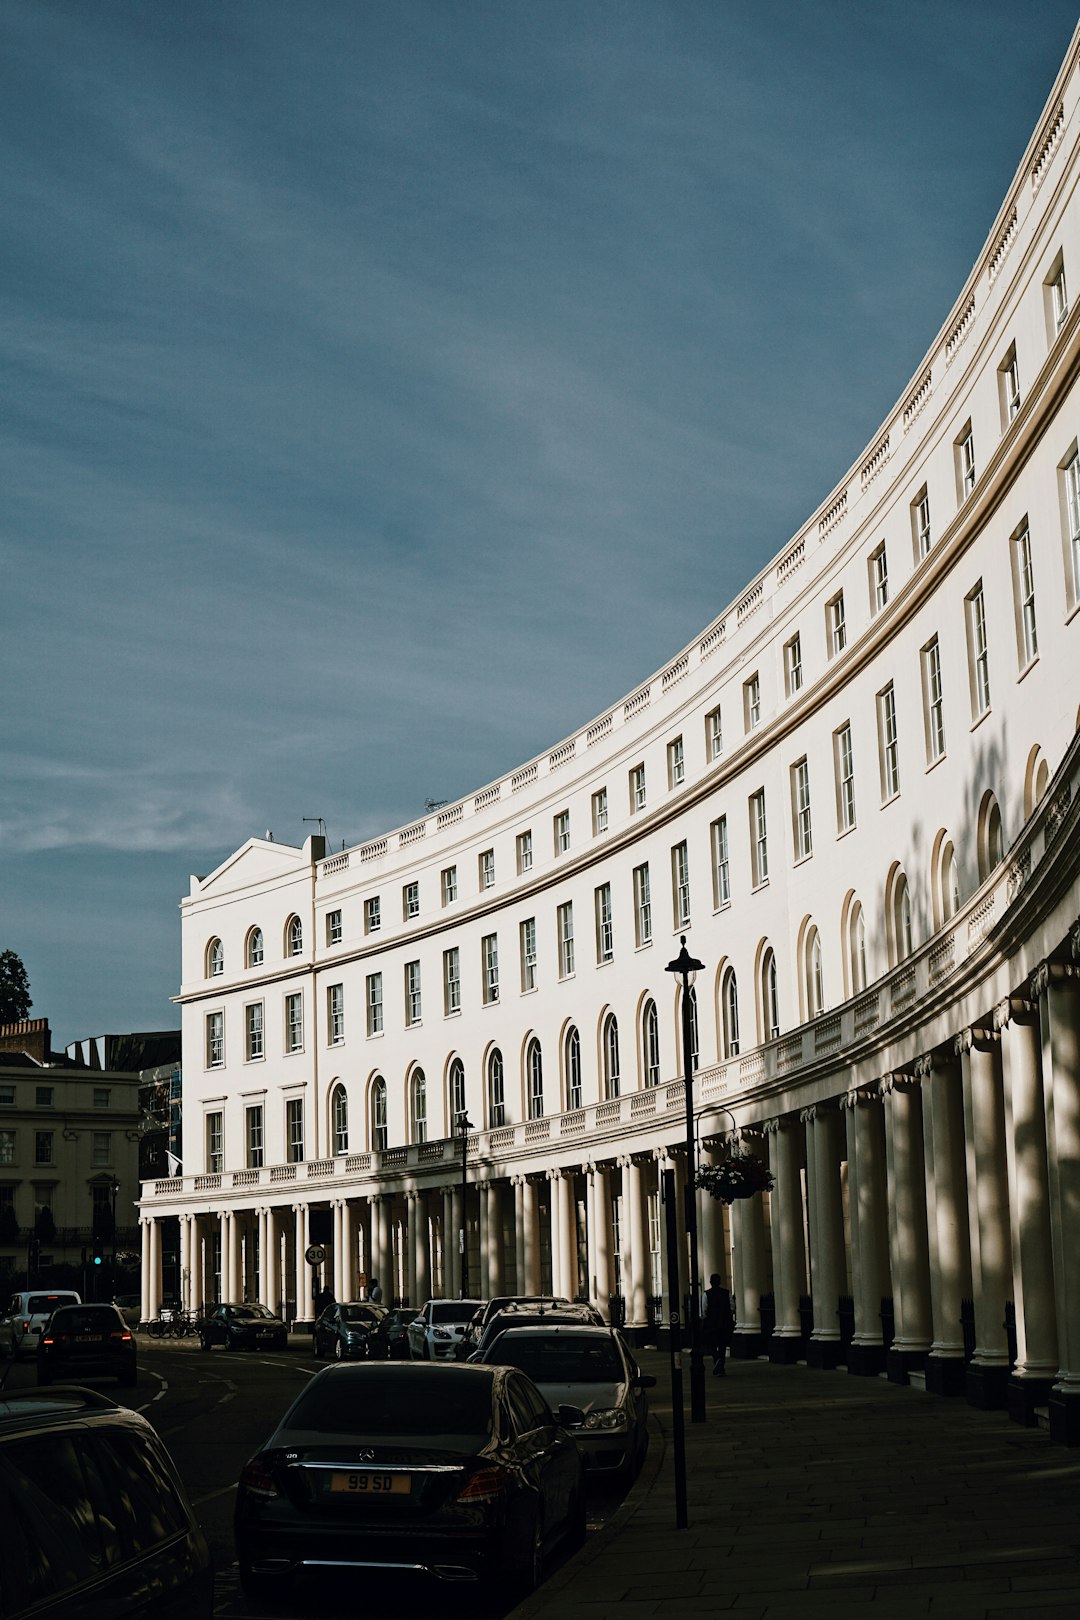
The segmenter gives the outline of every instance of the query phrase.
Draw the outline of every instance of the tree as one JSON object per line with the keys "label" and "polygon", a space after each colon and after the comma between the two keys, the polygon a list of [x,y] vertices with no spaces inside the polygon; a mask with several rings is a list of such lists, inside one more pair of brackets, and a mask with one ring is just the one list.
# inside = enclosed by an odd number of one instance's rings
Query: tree
{"label": "tree", "polygon": [[4,950],[0,955],[0,1024],[17,1022],[26,1018],[32,1005],[27,971],[20,957],[13,950]]}

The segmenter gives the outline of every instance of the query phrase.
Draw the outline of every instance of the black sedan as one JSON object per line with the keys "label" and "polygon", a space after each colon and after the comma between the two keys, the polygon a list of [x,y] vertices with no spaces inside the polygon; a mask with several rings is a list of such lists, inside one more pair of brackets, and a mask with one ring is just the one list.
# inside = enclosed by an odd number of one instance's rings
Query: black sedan
{"label": "black sedan", "polygon": [[380,1328],[380,1335],[385,1347],[384,1353],[388,1359],[409,1359],[411,1355],[408,1336],[408,1327],[415,1320],[418,1313],[412,1308],[394,1308],[388,1312]]}
{"label": "black sedan", "polygon": [[199,1336],[201,1350],[208,1351],[216,1344],[222,1344],[229,1351],[254,1348],[280,1350],[287,1347],[287,1326],[265,1306],[257,1303],[222,1303],[214,1306],[199,1320]]}
{"label": "black sedan", "polygon": [[284,1581],[307,1565],[353,1570],[397,1569],[423,1572],[446,1581],[484,1581],[530,1591],[538,1582],[547,1553],[560,1541],[580,1546],[585,1534],[585,1481],[581,1456],[565,1425],[583,1421],[581,1410],[566,1407],[555,1417],[530,1380],[515,1368],[371,1362],[325,1369],[312,1379],[241,1474],[236,1500],[235,1527],[241,1584],[252,1598],[281,1597]]}
{"label": "black sedan", "polygon": [[381,1330],[389,1313],[384,1307],[368,1302],[344,1302],[328,1306],[314,1324],[312,1339],[313,1354],[316,1360],[327,1354],[337,1360],[387,1358],[387,1345]]}
{"label": "black sedan", "polygon": [[116,1377],[121,1385],[134,1386],[137,1381],[137,1353],[134,1335],[116,1305],[101,1303],[63,1306],[54,1311],[42,1331],[37,1350],[37,1380],[39,1385],[49,1385],[58,1379],[77,1381],[102,1375]]}

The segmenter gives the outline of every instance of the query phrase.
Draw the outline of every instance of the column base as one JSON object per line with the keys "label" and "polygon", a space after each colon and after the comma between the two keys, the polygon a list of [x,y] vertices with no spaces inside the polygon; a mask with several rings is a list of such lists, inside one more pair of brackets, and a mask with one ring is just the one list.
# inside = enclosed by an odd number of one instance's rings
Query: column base
{"label": "column base", "polygon": [[847,1351],[847,1370],[850,1375],[868,1377],[876,1377],[885,1370],[885,1352],[883,1344],[857,1343],[853,1341]]}
{"label": "column base", "polygon": [[1048,1407],[1054,1378],[1048,1376],[1044,1378],[1019,1377],[1014,1374],[1008,1380],[1007,1403],[1010,1420],[1028,1427],[1038,1427],[1037,1409]]}
{"label": "column base", "polygon": [[966,1369],[965,1393],[968,1404],[983,1410],[999,1410],[1008,1406],[1008,1388],[1010,1372],[1008,1365],[985,1366],[971,1362]]}
{"label": "column base", "polygon": [[910,1382],[910,1373],[924,1370],[927,1357],[927,1350],[898,1348],[894,1346],[889,1349],[886,1360],[886,1368],[888,1381],[904,1386]]}
{"label": "column base", "polygon": [[1051,1439],[1058,1443],[1071,1446],[1080,1445],[1080,1395],[1056,1390],[1052,1388],[1049,1395],[1049,1422]]}
{"label": "column base", "polygon": [[746,1330],[742,1331],[736,1330],[731,1345],[731,1355],[733,1360],[747,1360],[756,1359],[763,1354],[761,1330],[756,1331]]}
{"label": "column base", "polygon": [[804,1359],[804,1349],[801,1334],[790,1337],[785,1336],[781,1337],[774,1333],[767,1341],[767,1352],[770,1363],[781,1365],[793,1365]]}
{"label": "column base", "polygon": [[806,1359],[808,1367],[823,1370],[834,1370],[839,1362],[842,1348],[839,1338],[833,1339],[816,1338],[812,1336],[807,1346]]}
{"label": "column base", "polygon": [[968,1366],[961,1353],[955,1356],[937,1355],[931,1353],[925,1360],[925,1385],[927,1393],[944,1397],[965,1395]]}

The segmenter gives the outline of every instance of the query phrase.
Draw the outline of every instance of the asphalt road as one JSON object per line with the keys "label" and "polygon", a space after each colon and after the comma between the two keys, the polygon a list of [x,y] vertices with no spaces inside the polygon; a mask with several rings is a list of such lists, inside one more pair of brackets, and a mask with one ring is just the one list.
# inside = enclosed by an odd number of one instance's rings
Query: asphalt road
{"label": "asphalt road", "polygon": [[[438,1612],[441,1619],[497,1620],[513,1607],[512,1602],[482,1601],[474,1586],[430,1582],[414,1577],[304,1575],[286,1600],[271,1608],[253,1602],[240,1591],[232,1529],[235,1485],[243,1465],[257,1449],[305,1381],[321,1367],[303,1350],[235,1354],[162,1344],[150,1348],[140,1339],[139,1381],[136,1390],[123,1390],[105,1379],[98,1386],[103,1393],[142,1412],[161,1434],[178,1468],[210,1544],[215,1566],[215,1612],[220,1620],[353,1620],[361,1607],[394,1616],[396,1620]],[[617,1506],[622,1494],[596,1494],[590,1502],[589,1529],[594,1533]],[[6,1389],[32,1387],[37,1382],[34,1364],[9,1364]]]}

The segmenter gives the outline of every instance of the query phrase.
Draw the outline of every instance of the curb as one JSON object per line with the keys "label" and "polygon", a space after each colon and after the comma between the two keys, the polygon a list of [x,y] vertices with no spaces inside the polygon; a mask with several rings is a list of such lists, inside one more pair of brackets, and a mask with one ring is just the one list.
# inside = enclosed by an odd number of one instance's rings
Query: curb
{"label": "curb", "polygon": [[505,1616],[503,1620],[531,1620],[555,1608],[580,1573],[609,1552],[611,1542],[621,1534],[638,1510],[649,1498],[663,1466],[666,1455],[667,1435],[656,1414],[649,1412],[650,1442],[644,1463],[633,1485],[610,1519],[590,1536],[585,1546],[564,1563],[532,1594]]}

